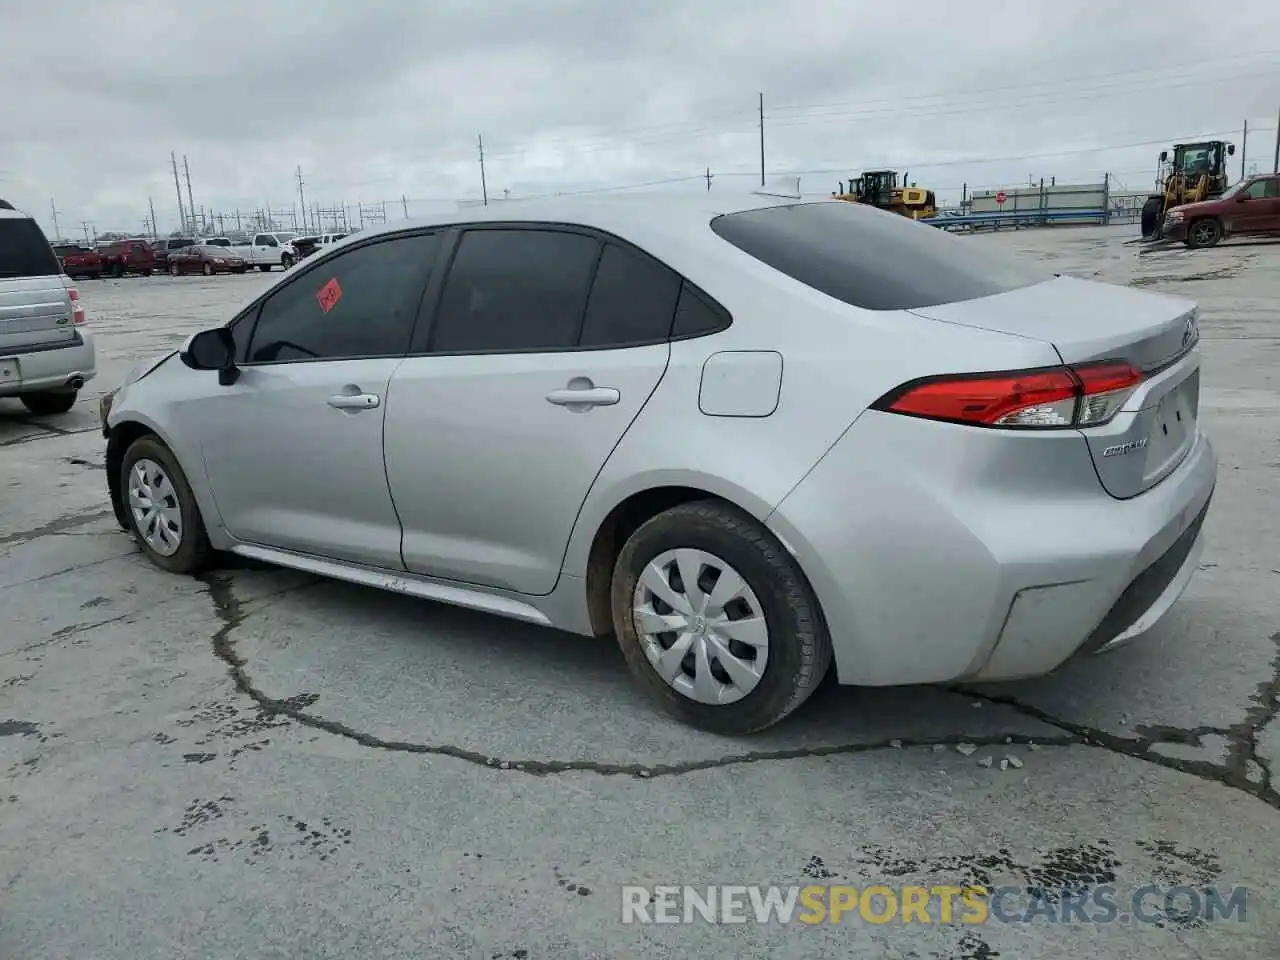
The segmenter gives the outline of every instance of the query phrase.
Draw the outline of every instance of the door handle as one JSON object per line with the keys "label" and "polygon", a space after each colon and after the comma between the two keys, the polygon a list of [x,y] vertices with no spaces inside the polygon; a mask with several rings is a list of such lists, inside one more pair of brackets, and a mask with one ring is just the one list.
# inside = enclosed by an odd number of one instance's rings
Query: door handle
{"label": "door handle", "polygon": [[360,393],[356,394],[341,394],[328,397],[327,404],[337,409],[348,410],[366,410],[380,407],[380,397],[373,394]]}
{"label": "door handle", "polygon": [[569,387],[551,392],[545,397],[550,403],[572,409],[611,405],[617,404],[620,400],[620,392],[615,387]]}

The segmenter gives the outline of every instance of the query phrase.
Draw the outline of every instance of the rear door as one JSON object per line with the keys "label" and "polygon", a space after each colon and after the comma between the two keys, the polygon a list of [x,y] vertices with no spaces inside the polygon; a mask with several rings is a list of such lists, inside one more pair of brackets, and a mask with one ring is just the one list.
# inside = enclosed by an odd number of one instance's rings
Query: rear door
{"label": "rear door", "polygon": [[462,233],[442,288],[434,325],[424,310],[411,353],[392,378],[386,425],[386,473],[404,530],[403,555],[407,569],[424,575],[534,594],[547,594],[555,587],[575,519],[597,475],[664,375],[670,354],[668,339],[682,280],[672,271],[636,250],[585,232],[536,227],[471,228]]}
{"label": "rear door", "polygon": [[[53,346],[72,341],[75,337],[70,296],[57,259],[39,226],[28,217],[7,215],[8,211],[0,211],[0,358],[44,346]],[[11,364],[5,364],[4,368],[12,379],[18,379],[21,373]]]}

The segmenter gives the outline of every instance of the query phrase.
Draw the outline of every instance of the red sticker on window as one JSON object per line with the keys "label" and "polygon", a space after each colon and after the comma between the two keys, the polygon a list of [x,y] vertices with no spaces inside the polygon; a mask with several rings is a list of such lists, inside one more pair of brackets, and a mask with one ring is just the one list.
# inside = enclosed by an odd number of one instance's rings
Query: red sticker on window
{"label": "red sticker on window", "polygon": [[321,311],[326,314],[334,308],[342,297],[342,291],[337,279],[333,278],[321,287],[316,295]]}

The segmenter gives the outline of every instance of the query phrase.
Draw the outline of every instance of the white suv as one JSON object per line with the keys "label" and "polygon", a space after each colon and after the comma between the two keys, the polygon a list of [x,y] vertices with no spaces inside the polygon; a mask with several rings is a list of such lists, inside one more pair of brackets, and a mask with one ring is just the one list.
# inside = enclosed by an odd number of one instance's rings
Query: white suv
{"label": "white suv", "polygon": [[32,414],[62,414],[73,408],[79,389],[97,373],[93,339],[84,327],[85,309],[74,284],[63,272],[44,233],[32,218],[0,199],[0,397],[18,397]]}

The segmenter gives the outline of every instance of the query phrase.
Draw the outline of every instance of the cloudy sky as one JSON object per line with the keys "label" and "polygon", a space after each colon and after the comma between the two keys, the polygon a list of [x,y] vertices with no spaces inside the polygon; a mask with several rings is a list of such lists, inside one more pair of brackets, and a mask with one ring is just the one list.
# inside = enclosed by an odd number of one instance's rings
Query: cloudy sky
{"label": "cloudy sky", "polygon": [[372,0],[0,0],[0,195],[36,216],[52,234],[52,198],[63,236],[81,236],[83,219],[99,229],[139,232],[152,200],[162,232],[179,225],[170,153],[189,162],[194,204],[208,211],[288,210],[300,201],[296,171],[301,166],[306,206],[386,205],[389,217],[481,195],[477,137],[483,134],[489,197],[610,188],[707,189],[701,177],[710,167],[713,190],[749,190],[759,178],[758,94],[763,93],[767,173],[799,173],[804,192],[825,193],[862,168],[895,167],[954,201],[962,189],[1026,183],[1029,177],[1094,183],[1107,171],[1122,187],[1147,188],[1162,144],[1211,135],[1240,145],[1243,121],[1250,125],[1247,165],[1270,170],[1280,96],[1280,2],[1241,0],[1214,8],[1193,0],[1044,0],[886,3],[855,0]]}

